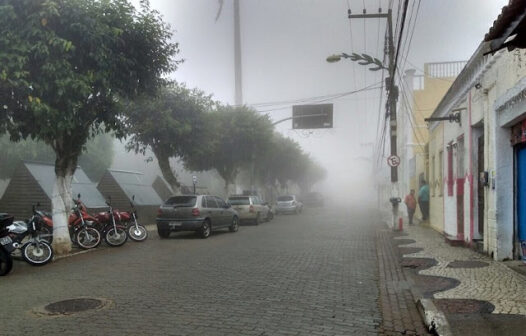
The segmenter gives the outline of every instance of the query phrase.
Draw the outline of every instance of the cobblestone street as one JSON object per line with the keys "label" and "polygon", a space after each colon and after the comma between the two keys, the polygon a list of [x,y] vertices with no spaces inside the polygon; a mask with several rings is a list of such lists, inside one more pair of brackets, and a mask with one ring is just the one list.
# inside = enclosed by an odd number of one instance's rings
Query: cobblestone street
{"label": "cobblestone street", "polygon": [[[160,240],[155,232],[150,232],[150,237],[144,244],[129,242],[121,248],[107,248],[59,260],[40,269],[17,261],[13,273],[1,279],[2,297],[0,321],[2,335],[40,334],[127,335],[361,335],[391,334],[388,327],[396,323],[383,324],[379,298],[379,278],[376,235],[381,226],[370,218],[342,211],[308,209],[299,215],[278,216],[274,221],[257,226],[245,225],[237,233],[219,232],[204,240],[191,233],[174,234],[168,239]],[[80,297],[106,298],[112,302],[109,307],[68,316],[52,317],[36,315],[35,310],[51,302]],[[398,319],[419,324],[404,315],[405,310],[395,314]],[[382,263],[395,261],[386,258]]]}

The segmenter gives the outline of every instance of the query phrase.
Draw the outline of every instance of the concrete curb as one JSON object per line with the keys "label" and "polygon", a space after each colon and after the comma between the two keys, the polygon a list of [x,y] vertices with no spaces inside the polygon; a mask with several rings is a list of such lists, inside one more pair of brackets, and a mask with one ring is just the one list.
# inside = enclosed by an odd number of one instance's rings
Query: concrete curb
{"label": "concrete curb", "polygon": [[[408,272],[404,271],[405,278],[409,284],[412,295],[415,303],[424,323],[428,330],[430,332],[440,336],[451,336],[453,335],[448,321],[443,312],[438,309],[431,299],[424,298],[420,290],[416,286],[413,280],[412,275]],[[402,231],[393,231],[396,232],[404,232]]]}
{"label": "concrete curb", "polygon": [[[101,251],[107,249],[107,247],[103,247],[99,246],[100,247],[90,249],[77,251],[69,254],[60,256],[56,256],[53,258],[53,262],[56,261],[74,256],[97,251]],[[155,224],[150,224],[152,225],[145,225],[146,229],[150,232],[158,230]]]}
{"label": "concrete curb", "polygon": [[423,298],[422,294],[415,284],[410,273],[403,271],[406,279],[410,286],[410,290],[414,299],[415,303],[424,323],[429,331],[440,336],[449,336],[453,335],[449,324],[444,314],[435,305],[431,299]]}
{"label": "concrete curb", "polygon": [[426,326],[430,332],[433,332],[440,336],[453,336],[450,326],[445,316],[434,304],[431,299],[420,298],[416,300],[417,307],[423,319]]}
{"label": "concrete curb", "polygon": [[104,247],[96,247],[98,248],[93,248],[85,250],[82,250],[65,255],[53,257],[53,262],[56,261],[67,258],[91,252],[97,251],[101,251],[107,249]]}

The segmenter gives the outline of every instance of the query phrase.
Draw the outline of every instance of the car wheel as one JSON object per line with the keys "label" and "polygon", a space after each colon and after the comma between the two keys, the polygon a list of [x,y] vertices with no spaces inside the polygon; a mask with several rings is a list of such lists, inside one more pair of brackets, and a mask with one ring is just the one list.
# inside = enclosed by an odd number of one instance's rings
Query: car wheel
{"label": "car wheel", "polygon": [[166,228],[162,228],[158,226],[157,229],[158,234],[160,238],[168,238],[170,234],[170,230]]}
{"label": "car wheel", "polygon": [[205,239],[209,237],[211,233],[211,224],[209,220],[205,220],[202,225],[200,232],[201,238]]}
{"label": "car wheel", "polygon": [[239,228],[239,221],[237,217],[235,215],[232,220],[232,223],[230,227],[229,228],[230,232],[237,232]]}

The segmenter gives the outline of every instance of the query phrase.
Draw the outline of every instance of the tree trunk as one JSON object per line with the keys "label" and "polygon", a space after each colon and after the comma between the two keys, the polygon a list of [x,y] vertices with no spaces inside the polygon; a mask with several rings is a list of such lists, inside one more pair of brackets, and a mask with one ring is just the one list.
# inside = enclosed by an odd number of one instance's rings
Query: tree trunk
{"label": "tree trunk", "polygon": [[224,195],[225,200],[227,197],[228,199],[229,193],[229,188],[230,182],[227,180],[225,180]]}
{"label": "tree trunk", "polygon": [[53,190],[52,197],[53,234],[53,248],[56,255],[63,255],[69,253],[71,250],[71,239],[69,234],[68,223],[69,214],[72,208],[72,193],[71,188],[72,180],[76,167],[76,160],[71,157],[63,157],[58,153],[56,153],[55,171],[56,179]]}
{"label": "tree trunk", "polygon": [[166,180],[172,189],[175,194],[180,194],[180,184],[171,168],[169,161],[169,156],[165,154],[162,150],[157,149],[157,150],[154,149],[153,151],[158,161],[159,167],[165,180]]}

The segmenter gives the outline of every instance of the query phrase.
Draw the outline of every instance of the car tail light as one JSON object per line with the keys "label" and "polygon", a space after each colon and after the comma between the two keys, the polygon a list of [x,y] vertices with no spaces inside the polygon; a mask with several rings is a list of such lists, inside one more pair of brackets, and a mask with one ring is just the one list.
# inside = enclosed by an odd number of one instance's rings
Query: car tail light
{"label": "car tail light", "polygon": [[255,212],[254,206],[252,205],[250,205],[249,210],[250,214],[251,213]]}
{"label": "car tail light", "polygon": [[157,212],[158,217],[160,215],[162,215],[163,211],[162,212],[162,208],[159,208]]}
{"label": "car tail light", "polygon": [[192,215],[195,216],[199,216],[200,214],[200,210],[197,208],[193,208],[192,211]]}

